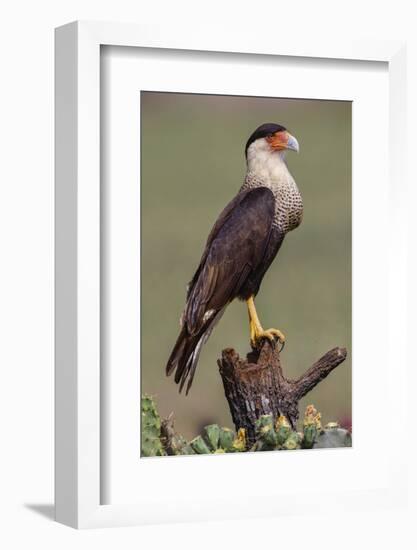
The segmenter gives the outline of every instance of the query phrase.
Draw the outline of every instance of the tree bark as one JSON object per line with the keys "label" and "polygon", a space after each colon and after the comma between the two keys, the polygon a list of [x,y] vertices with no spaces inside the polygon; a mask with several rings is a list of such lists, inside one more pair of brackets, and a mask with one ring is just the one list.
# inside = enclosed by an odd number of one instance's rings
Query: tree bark
{"label": "tree bark", "polygon": [[254,443],[256,435],[255,422],[261,415],[272,414],[274,418],[284,415],[295,430],[299,414],[299,401],[334,369],[346,359],[347,349],[337,347],[329,351],[315,363],[297,380],[287,379],[283,373],[278,348],[266,340],[259,351],[254,351],[247,355],[246,360],[241,359],[234,349],[229,348],[222,351],[222,357],[218,362],[226,397],[236,429],[245,428],[248,446]]}

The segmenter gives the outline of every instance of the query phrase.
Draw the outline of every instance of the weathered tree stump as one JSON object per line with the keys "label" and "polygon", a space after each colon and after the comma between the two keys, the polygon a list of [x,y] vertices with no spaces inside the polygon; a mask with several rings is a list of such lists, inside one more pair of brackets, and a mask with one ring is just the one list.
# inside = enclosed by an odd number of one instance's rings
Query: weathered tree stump
{"label": "weathered tree stump", "polygon": [[261,415],[272,414],[275,418],[280,415],[284,415],[295,430],[299,414],[299,401],[334,369],[346,359],[347,349],[337,347],[329,351],[315,363],[298,380],[290,380],[285,377],[282,370],[278,348],[266,340],[259,351],[254,351],[247,355],[246,360],[241,359],[234,349],[229,348],[222,351],[222,358],[218,360],[218,364],[224,387],[225,393],[236,429],[245,428],[247,437],[248,447],[255,442],[255,422]]}

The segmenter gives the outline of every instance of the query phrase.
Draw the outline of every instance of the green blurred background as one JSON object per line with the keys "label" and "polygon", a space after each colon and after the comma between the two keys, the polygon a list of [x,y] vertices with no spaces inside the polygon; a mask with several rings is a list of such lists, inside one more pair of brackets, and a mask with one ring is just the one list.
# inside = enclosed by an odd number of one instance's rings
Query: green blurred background
{"label": "green blurred background", "polygon": [[234,347],[242,356],[250,350],[246,304],[237,301],[229,307],[203,349],[192,388],[188,396],[180,395],[172,377],[165,378],[165,365],[179,331],[179,318],[184,305],[186,286],[198,264],[209,232],[219,213],[241,186],[246,172],[244,148],[247,139],[255,128],[266,121],[283,124],[299,141],[301,154],[287,153],[288,165],[302,193],[304,204],[304,218],[300,227],[288,234],[278,255],[265,277],[256,301],[258,312],[264,327],[278,327],[287,336],[287,342],[282,358],[285,376],[292,378],[298,377],[317,359],[334,346],[347,346],[349,358],[301,402],[301,417],[307,404],[313,403],[321,413],[324,421],[339,421],[344,425],[350,424],[351,408],[351,102],[141,92],[141,212],[142,216],[141,279],[142,306],[141,391],[155,395],[160,412],[164,417],[174,410],[176,429],[188,438],[194,437],[204,425],[214,422],[233,427],[216,362],[224,347]]}

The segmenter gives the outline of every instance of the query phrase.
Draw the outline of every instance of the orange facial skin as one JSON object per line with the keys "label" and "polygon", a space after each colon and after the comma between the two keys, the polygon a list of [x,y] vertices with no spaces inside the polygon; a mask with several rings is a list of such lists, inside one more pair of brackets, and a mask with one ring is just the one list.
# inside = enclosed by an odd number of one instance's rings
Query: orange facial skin
{"label": "orange facial skin", "polygon": [[287,149],[287,146],[290,135],[287,131],[279,131],[272,135],[267,137],[266,139],[270,145],[271,148],[276,151],[279,151]]}

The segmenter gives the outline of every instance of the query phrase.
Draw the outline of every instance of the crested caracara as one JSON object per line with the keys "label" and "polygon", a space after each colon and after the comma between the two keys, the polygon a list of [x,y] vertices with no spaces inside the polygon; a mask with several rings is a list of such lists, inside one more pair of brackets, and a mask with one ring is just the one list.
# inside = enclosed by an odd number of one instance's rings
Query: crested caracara
{"label": "crested caracara", "polygon": [[285,156],[288,150],[299,151],[298,142],[282,125],[267,123],[257,128],[248,139],[245,150],[247,169],[245,180],[238,193],[224,209],[215,223],[210,233],[198,267],[187,289],[186,303],[181,319],[181,330],[166,367],[167,376],[175,370],[175,382],[180,384],[180,392],[188,379],[186,394],[191,386],[201,349],[230,302],[236,298],[246,301],[249,315],[250,339],[253,348],[258,347],[263,339],[278,340],[284,345],[285,338],[281,331],[273,328],[265,330],[261,324],[255,308],[254,299],[258,292],[263,278],[276,255],[286,234],[301,223],[303,210],[302,198],[296,184],[287,167]]}

